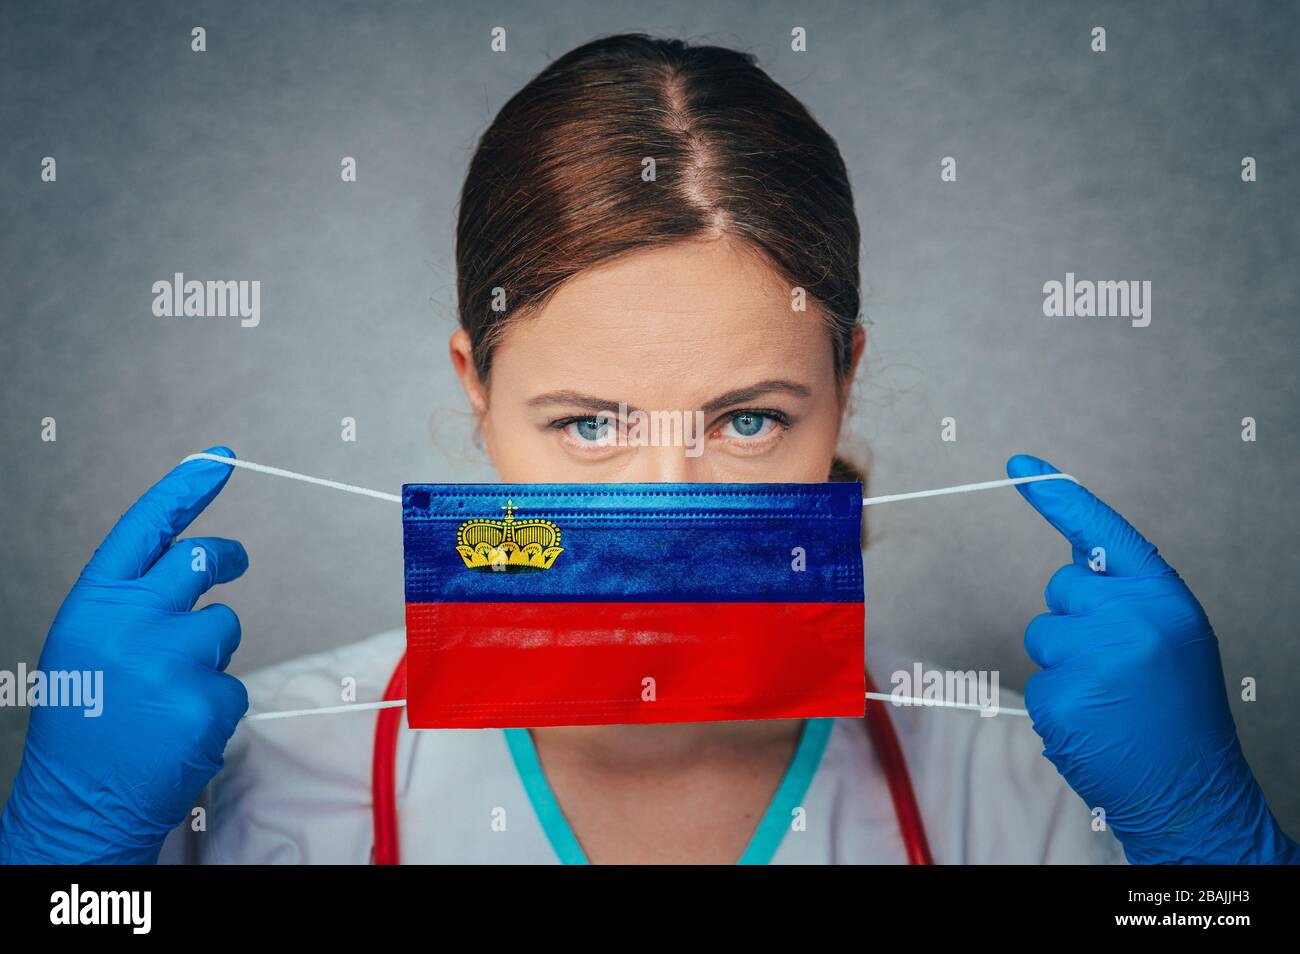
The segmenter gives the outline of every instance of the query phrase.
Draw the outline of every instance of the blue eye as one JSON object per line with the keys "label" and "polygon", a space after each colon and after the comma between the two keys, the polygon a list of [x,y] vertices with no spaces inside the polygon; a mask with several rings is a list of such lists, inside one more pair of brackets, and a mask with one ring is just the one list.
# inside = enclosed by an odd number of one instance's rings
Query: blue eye
{"label": "blue eye", "polygon": [[772,415],[750,411],[742,411],[735,414],[731,417],[721,431],[722,436],[734,438],[749,439],[767,436],[780,422]]}
{"label": "blue eye", "polygon": [[606,440],[609,435],[609,421],[594,417],[570,421],[566,426],[566,430],[579,441],[594,443]]}

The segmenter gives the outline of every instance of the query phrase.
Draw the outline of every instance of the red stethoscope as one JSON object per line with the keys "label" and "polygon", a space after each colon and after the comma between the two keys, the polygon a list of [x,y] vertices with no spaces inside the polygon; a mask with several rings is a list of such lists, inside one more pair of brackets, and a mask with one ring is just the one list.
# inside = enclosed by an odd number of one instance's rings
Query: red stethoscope
{"label": "red stethoscope", "polygon": [[[924,828],[902,751],[884,703],[878,700],[867,699],[864,723],[884,767],[893,805],[910,865],[933,865]],[[373,863],[380,865],[400,864],[396,798],[396,748],[401,725],[401,707],[389,707],[379,711],[375,734],[372,773],[372,808],[374,839]],[[406,691],[406,671],[404,655],[393,672],[384,694],[385,702],[404,699]],[[870,676],[865,674],[866,691],[875,692]]]}

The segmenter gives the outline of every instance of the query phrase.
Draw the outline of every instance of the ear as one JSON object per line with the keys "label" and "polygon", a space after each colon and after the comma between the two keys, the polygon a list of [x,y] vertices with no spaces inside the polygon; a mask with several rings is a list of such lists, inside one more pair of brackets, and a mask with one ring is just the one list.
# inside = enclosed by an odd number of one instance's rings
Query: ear
{"label": "ear", "polygon": [[487,408],[487,391],[479,376],[473,360],[473,347],[468,333],[462,328],[456,328],[449,341],[449,351],[453,368],[460,381],[475,415],[481,418]]}

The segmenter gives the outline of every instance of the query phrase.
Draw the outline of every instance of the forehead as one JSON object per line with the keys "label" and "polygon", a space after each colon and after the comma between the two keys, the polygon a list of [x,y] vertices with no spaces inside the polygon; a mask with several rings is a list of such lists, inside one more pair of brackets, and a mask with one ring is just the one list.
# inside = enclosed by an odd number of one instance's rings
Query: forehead
{"label": "forehead", "polygon": [[531,388],[572,388],[581,383],[581,390],[635,403],[674,393],[680,400],[762,380],[800,375],[810,387],[833,366],[830,335],[814,302],[804,311],[792,310],[792,287],[759,254],[732,240],[685,243],[632,253],[578,274],[559,289],[540,312],[512,324],[499,343],[492,377],[522,376]]}

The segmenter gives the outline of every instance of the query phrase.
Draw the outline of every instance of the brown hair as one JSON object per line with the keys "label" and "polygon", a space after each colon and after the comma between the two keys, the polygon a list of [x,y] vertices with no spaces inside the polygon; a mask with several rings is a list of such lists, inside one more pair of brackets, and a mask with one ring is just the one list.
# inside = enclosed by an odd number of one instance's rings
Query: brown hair
{"label": "brown hair", "polygon": [[[456,246],[459,321],[471,339],[475,368],[486,385],[496,342],[509,321],[540,308],[567,278],[623,253],[698,238],[733,235],[759,251],[792,286],[801,286],[822,312],[832,337],[838,386],[847,384],[854,330],[860,320],[859,230],[846,169],[835,142],[795,98],[760,69],[751,55],[716,46],[699,46],[635,33],[594,40],[558,58],[508,101],[483,134],[469,166],[460,201]],[[831,480],[862,479],[838,457],[830,475]],[[506,290],[507,311],[492,310],[494,289]],[[642,161],[654,159],[655,181],[642,180]]]}

